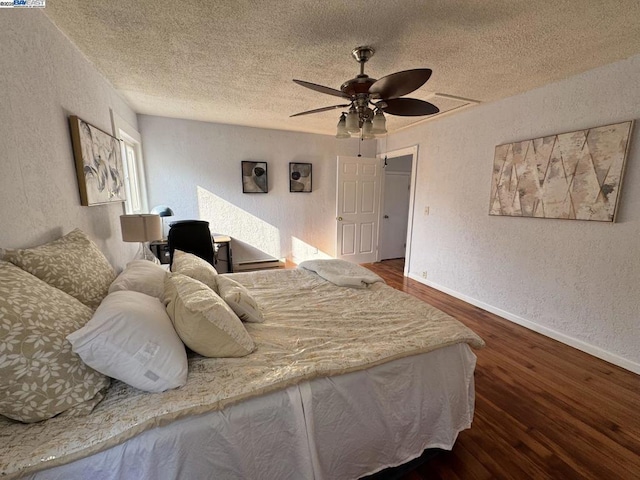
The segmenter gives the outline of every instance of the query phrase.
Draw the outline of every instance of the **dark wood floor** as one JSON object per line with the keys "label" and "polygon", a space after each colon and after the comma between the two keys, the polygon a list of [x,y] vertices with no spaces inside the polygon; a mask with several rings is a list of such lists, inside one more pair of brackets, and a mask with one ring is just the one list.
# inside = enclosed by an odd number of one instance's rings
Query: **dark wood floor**
{"label": "dark wood floor", "polygon": [[450,314],[482,336],[487,344],[486,348],[475,352],[478,358],[476,373],[476,409],[472,428],[461,433],[452,451],[444,452],[402,476],[401,480],[448,479],[592,479],[596,480],[640,479],[640,376],[627,371],[517,325],[469,304],[402,276],[402,259],[364,265],[382,276],[389,285],[419,298]]}

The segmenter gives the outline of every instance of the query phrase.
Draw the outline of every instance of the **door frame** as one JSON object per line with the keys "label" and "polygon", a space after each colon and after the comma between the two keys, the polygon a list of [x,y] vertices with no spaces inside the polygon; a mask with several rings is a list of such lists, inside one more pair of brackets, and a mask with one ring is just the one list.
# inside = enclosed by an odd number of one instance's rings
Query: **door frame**
{"label": "door frame", "polygon": [[[383,161],[386,155],[387,160],[390,158],[395,158],[408,155],[412,155],[412,163],[410,181],[409,208],[407,226],[407,240],[405,252],[404,276],[408,276],[409,272],[410,259],[411,255],[413,222],[415,207],[416,184],[418,160],[418,145],[411,146],[383,153],[377,154],[377,157]],[[384,185],[385,181],[381,181],[380,201],[378,227],[378,237],[380,234],[380,230],[382,223],[385,190]],[[378,249],[376,259],[380,262],[380,249]]]}

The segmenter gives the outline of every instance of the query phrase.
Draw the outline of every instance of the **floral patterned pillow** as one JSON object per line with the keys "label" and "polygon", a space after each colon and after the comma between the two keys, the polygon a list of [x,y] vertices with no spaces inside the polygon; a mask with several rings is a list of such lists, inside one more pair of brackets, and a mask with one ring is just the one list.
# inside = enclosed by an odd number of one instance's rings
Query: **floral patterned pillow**
{"label": "floral patterned pillow", "polygon": [[110,285],[116,277],[115,271],[95,244],[80,229],[76,229],[66,235],[56,240],[46,244],[28,249],[6,250],[3,259],[14,264],[49,284],[67,293],[92,309],[95,310],[106,295]]}
{"label": "floral patterned pillow", "polygon": [[78,413],[89,410],[99,402],[110,382],[109,378],[87,367],[73,351],[65,336],[82,327],[92,317],[92,310],[67,294],[49,285],[10,263],[0,261],[0,383],[0,414],[15,420],[29,423],[44,420],[66,411]]}

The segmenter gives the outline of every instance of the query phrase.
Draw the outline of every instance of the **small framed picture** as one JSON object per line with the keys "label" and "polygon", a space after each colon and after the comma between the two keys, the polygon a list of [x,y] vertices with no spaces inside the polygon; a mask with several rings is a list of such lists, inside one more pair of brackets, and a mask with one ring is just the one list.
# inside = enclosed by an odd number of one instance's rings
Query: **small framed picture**
{"label": "small framed picture", "polygon": [[268,193],[267,162],[242,161],[242,177],[243,193]]}
{"label": "small framed picture", "polygon": [[312,192],[312,163],[289,163],[290,177],[290,192],[306,192],[304,193]]}

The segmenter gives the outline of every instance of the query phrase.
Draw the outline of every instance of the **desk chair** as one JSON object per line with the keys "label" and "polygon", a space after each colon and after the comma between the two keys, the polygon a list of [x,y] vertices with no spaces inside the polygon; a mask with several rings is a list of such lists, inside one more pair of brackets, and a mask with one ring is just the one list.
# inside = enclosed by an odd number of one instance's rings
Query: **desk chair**
{"label": "desk chair", "polygon": [[182,221],[171,222],[168,237],[168,243],[170,255],[170,264],[172,265],[174,253],[175,249],[194,254],[208,262],[213,266],[215,262],[214,257],[214,247],[212,237],[209,228],[209,222],[198,220],[182,220]]}

